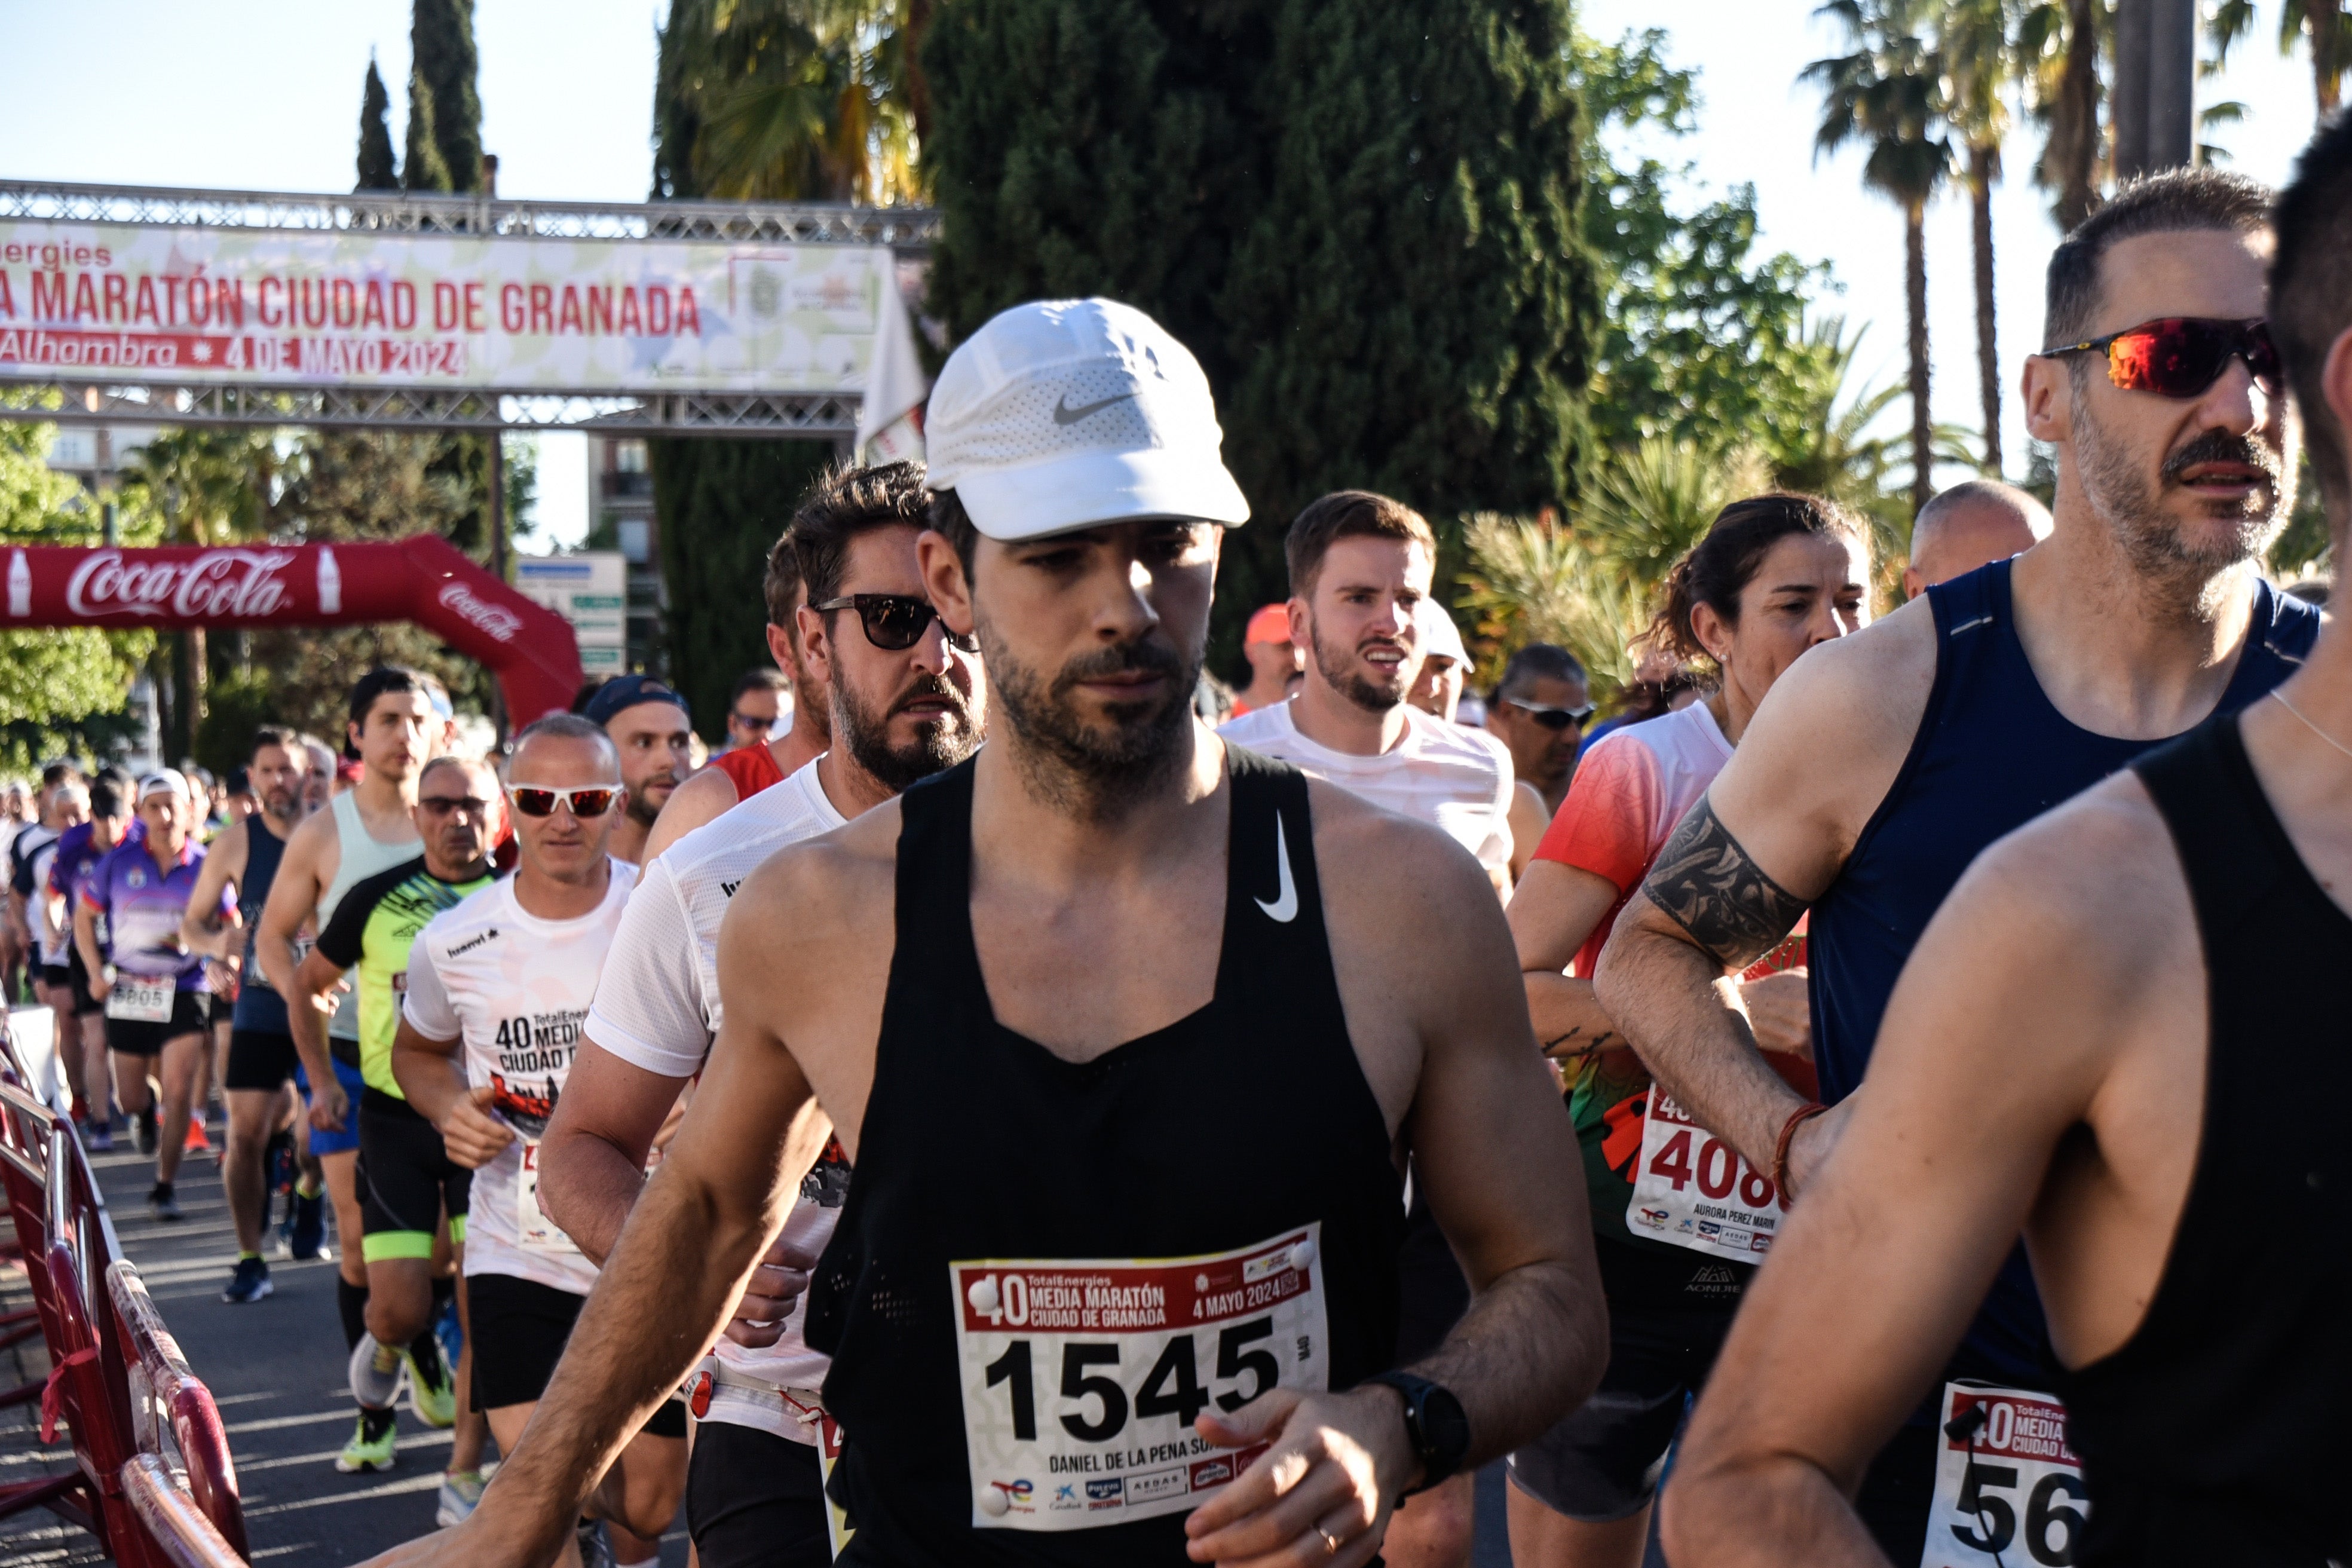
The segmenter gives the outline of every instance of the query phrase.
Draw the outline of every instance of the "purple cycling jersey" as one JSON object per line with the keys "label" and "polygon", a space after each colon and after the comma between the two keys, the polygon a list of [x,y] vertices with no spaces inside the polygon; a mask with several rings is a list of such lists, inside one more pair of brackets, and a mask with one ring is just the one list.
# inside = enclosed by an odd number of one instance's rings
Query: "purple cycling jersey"
{"label": "purple cycling jersey", "polygon": [[[172,977],[180,991],[203,992],[210,990],[201,958],[179,948],[178,931],[205,854],[192,839],[184,847],[179,863],[167,873],[160,870],[145,842],[124,842],[93,866],[81,884],[80,899],[106,918],[110,935],[108,957],[120,973],[151,978]],[[225,887],[219,908],[224,914],[235,909],[234,893]]]}

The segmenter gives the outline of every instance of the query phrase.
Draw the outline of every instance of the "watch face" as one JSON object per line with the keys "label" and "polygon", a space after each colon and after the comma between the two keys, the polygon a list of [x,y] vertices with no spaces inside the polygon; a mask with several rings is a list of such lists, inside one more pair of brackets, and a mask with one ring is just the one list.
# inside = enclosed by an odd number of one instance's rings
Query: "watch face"
{"label": "watch face", "polygon": [[1466,1415],[1457,1398],[1446,1388],[1432,1385],[1421,1405],[1423,1436],[1433,1452],[1452,1464],[1457,1465],[1468,1450],[1471,1436]]}

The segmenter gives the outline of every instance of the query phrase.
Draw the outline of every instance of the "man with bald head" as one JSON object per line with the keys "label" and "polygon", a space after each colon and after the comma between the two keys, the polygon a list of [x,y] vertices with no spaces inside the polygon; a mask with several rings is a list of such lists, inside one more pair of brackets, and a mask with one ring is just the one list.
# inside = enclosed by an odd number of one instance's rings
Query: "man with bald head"
{"label": "man with bald head", "polygon": [[2053,532],[2052,513],[2032,493],[2003,482],[1979,479],[1965,481],[1942,490],[1920,509],[1913,526],[1909,558],[1903,579],[1906,600],[1916,597],[1931,585],[1955,578],[1988,563],[2019,555]]}

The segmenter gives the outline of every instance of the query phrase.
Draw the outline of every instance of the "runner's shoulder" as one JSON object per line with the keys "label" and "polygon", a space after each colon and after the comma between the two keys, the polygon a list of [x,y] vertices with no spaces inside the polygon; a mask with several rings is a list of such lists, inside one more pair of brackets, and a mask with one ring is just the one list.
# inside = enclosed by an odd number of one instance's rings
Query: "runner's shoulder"
{"label": "runner's shoulder", "polygon": [[688,834],[714,821],[739,804],[736,782],[727,771],[713,764],[696,773],[675,788],[650,829],[644,859],[648,863]]}
{"label": "runner's shoulder", "polygon": [[1860,631],[1812,647],[1779,677],[1759,705],[1712,793],[1720,812],[1727,801],[1748,798],[1775,815],[1833,824],[1833,834],[1850,844],[1892,786],[1913,744],[1933,689],[1937,654],[1933,612],[1923,595]]}
{"label": "runner's shoulder", "polygon": [[[877,898],[886,910],[895,897],[896,863],[900,825],[900,801],[895,797],[824,833],[782,845],[751,871],[732,900],[730,914],[749,908],[760,912],[744,918],[788,921],[798,936],[822,936],[829,931],[848,931]],[[812,908],[828,911],[826,920],[814,922],[804,918]]]}
{"label": "runner's shoulder", "polygon": [[1327,908],[1337,900],[1362,899],[1395,901],[1402,893],[1418,904],[1431,900],[1446,908],[1457,898],[1494,907],[1494,888],[1476,858],[1452,835],[1441,827],[1387,810],[1341,786],[1310,777],[1307,780],[1318,874]]}

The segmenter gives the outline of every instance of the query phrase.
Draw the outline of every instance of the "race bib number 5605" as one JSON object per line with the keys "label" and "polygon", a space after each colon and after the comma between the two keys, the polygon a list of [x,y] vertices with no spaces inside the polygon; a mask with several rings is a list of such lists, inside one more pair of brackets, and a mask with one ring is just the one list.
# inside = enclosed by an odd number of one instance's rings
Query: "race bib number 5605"
{"label": "race bib number 5605", "polygon": [[1318,1224],[1229,1253],[1172,1259],[992,1260],[951,1263],[974,1526],[1063,1531],[1189,1510],[1234,1479],[1260,1451],[1216,1448],[1192,1428],[1202,1411],[1232,1412],[1272,1388],[1327,1389],[1329,1368]]}

